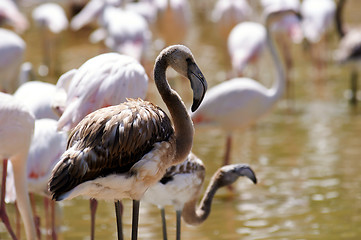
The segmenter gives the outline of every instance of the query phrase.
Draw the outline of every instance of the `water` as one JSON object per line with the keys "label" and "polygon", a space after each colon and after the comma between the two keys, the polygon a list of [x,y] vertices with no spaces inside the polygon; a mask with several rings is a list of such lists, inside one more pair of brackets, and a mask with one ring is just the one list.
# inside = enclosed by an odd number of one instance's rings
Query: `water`
{"label": "water", "polygon": [[[243,132],[235,130],[232,154],[232,162],[247,163],[253,168],[260,182],[255,186],[247,179],[239,179],[234,186],[236,194],[230,195],[227,190],[221,189],[214,200],[211,214],[205,223],[195,227],[182,224],[182,239],[328,239],[358,239],[361,234],[361,176],[359,172],[361,165],[359,158],[361,147],[358,134],[361,130],[359,107],[351,108],[344,96],[344,92],[349,86],[349,70],[336,65],[328,60],[322,76],[318,77],[307,51],[303,51],[303,45],[292,47],[295,68],[292,73],[295,97],[291,105],[284,97],[270,113],[253,127]],[[206,23],[208,4],[205,11],[193,5],[194,24],[185,43],[191,48],[199,65],[208,81],[210,87],[226,79],[230,70],[229,61],[212,24]],[[57,210],[57,222],[60,239],[89,239],[90,228],[89,201],[82,199],[59,202]],[[88,43],[87,38],[92,29],[86,29],[76,33],[68,31],[63,37],[59,51],[60,73],[79,66],[87,59],[100,53],[103,48]],[[206,185],[212,174],[220,165],[223,156],[225,136],[221,129],[197,129],[194,142],[193,152],[205,162],[207,169]],[[141,207],[139,235],[140,239],[162,239],[159,211],[156,207],[142,203]],[[96,239],[116,239],[114,203],[101,201],[98,208],[96,223]],[[41,62],[39,33],[29,32],[23,36],[29,45],[26,60],[32,61],[36,68]],[[269,87],[273,83],[273,66],[266,54],[258,68],[260,81]],[[131,223],[131,202],[125,199],[124,226],[124,235],[129,240]],[[175,239],[175,213],[170,206],[167,211],[169,239]],[[174,80],[175,89],[179,89],[188,107],[191,100],[187,87],[182,88],[178,80]],[[349,1],[347,19],[357,21],[356,1]],[[149,98],[162,106],[152,84]],[[0,239],[10,239],[3,226],[0,226]],[[335,48],[338,40],[332,35],[329,44],[330,49]],[[37,197],[37,206],[39,213],[43,216],[42,200]],[[13,206],[9,205],[8,210],[13,220],[15,214]],[[40,78],[45,81],[56,82],[57,76],[50,78]],[[152,62],[158,51],[154,50],[149,57]]]}

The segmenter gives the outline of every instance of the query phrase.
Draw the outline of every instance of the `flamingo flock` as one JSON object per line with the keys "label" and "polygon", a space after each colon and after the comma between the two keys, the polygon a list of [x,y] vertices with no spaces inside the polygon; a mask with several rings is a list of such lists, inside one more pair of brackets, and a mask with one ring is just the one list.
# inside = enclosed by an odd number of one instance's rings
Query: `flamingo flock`
{"label": "flamingo flock", "polygon": [[[200,225],[211,215],[212,202],[219,188],[234,184],[239,177],[245,176],[255,184],[259,181],[252,163],[243,164],[232,158],[235,136],[246,131],[266,117],[285,96],[289,97],[292,73],[296,67],[291,49],[293,45],[311,46],[311,58],[316,61],[315,69],[320,70],[325,63],[325,53],[330,50],[328,37],[334,20],[340,38],[338,49],[334,48],[331,61],[343,63],[359,60],[361,37],[358,27],[345,27],[342,14],[346,0],[302,0],[261,0],[256,3],[245,0],[211,1],[195,11],[195,5],[186,0],[90,0],[82,3],[82,9],[73,15],[70,3],[57,2],[35,3],[28,0],[16,1],[0,0],[0,154],[2,165],[0,207],[0,217],[11,239],[22,239],[21,231],[14,230],[12,216],[8,216],[6,206],[16,203],[27,240],[41,239],[44,233],[41,218],[37,213],[33,193],[44,197],[47,238],[58,239],[64,230],[56,224],[55,202],[69,202],[76,197],[90,199],[90,239],[96,239],[97,228],[95,217],[99,199],[114,202],[116,219],[117,239],[124,239],[122,216],[122,199],[132,199],[131,240],[138,239],[142,215],[141,202],[157,206],[161,212],[163,239],[168,239],[166,206],[172,205],[176,212],[176,239],[181,240],[182,220],[189,225]],[[195,36],[211,37],[210,33],[196,32],[192,26],[201,18],[208,22],[214,34],[219,36],[230,71],[217,81],[210,81],[202,64],[208,53],[188,46]],[[200,160],[195,133],[204,127],[220,129],[226,140],[216,144],[224,146],[223,159]],[[81,57],[77,49],[64,49],[59,46],[73,40],[86,46],[95,45],[97,54],[86,50]],[[357,67],[352,67],[350,103],[357,104]],[[29,59],[36,45],[41,51],[35,54],[41,63],[37,69]],[[207,174],[208,161],[219,162],[219,166],[212,176]],[[260,61],[268,60],[273,63],[270,71],[262,69]],[[27,37],[34,31],[39,37],[38,42],[30,42]],[[202,198],[201,193],[208,176],[210,180]],[[172,82],[186,86],[181,93]],[[231,188],[232,195],[238,195],[238,189]],[[69,53],[65,61],[60,57],[65,52]],[[246,71],[254,62],[253,73]],[[219,200],[217,204],[238,199]]]}

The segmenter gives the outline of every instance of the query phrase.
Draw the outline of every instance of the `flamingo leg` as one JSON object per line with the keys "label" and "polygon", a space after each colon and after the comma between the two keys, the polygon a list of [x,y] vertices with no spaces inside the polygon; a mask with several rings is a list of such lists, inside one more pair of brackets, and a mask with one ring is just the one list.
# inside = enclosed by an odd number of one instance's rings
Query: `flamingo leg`
{"label": "flamingo leg", "polygon": [[228,134],[226,140],[226,145],[225,149],[224,160],[223,165],[229,165],[230,163],[231,146],[232,144],[232,135],[230,134]]}
{"label": "flamingo leg", "polygon": [[5,205],[5,199],[6,185],[6,181],[7,169],[8,159],[4,159],[3,162],[2,182],[1,191],[0,210],[0,217],[5,226],[13,240],[17,239],[15,234],[11,227],[10,222],[8,216],[6,212]]}
{"label": "flamingo leg", "polygon": [[29,196],[31,204],[32,209],[33,211],[34,221],[36,229],[36,233],[39,239],[41,239],[40,224],[40,218],[36,213],[36,205],[35,201],[34,196],[31,192],[29,195]]}
{"label": "flamingo leg", "polygon": [[55,216],[55,201],[51,200],[50,199],[51,213],[51,225],[52,233],[51,231],[52,238],[53,240],[57,240],[56,226],[55,223],[56,223]]}
{"label": "flamingo leg", "polygon": [[181,220],[182,210],[177,210],[176,213],[176,240],[180,240],[181,234]]}
{"label": "flamingo leg", "polygon": [[16,230],[16,235],[18,239],[21,239],[21,228],[20,213],[19,211],[17,202],[15,200],[14,206],[15,204],[15,220],[16,228],[15,232]]}
{"label": "flamingo leg", "polygon": [[161,211],[162,227],[163,236],[163,240],[167,240],[167,230],[166,223],[165,214],[165,210],[163,207],[159,210]]}
{"label": "flamingo leg", "polygon": [[117,228],[118,236],[118,240],[123,240],[122,222],[123,206],[121,202],[121,201],[118,200],[114,202],[115,206],[116,215],[117,221]]}
{"label": "flamingo leg", "polygon": [[133,205],[132,222],[132,240],[137,240],[138,236],[138,229],[139,215],[139,211],[140,201],[138,200],[133,200]]}
{"label": "flamingo leg", "polygon": [[44,207],[45,219],[45,223],[46,235],[46,239],[49,239],[48,229],[50,228],[49,224],[50,220],[49,213],[49,199],[45,197],[44,196],[43,204],[44,202]]}
{"label": "flamingo leg", "polygon": [[94,240],[95,236],[95,216],[98,204],[97,200],[93,198],[91,198],[90,201],[91,220],[91,240]]}
{"label": "flamingo leg", "polygon": [[357,97],[358,81],[358,75],[357,70],[352,70],[350,82],[351,93],[350,104],[353,105],[357,105]]}

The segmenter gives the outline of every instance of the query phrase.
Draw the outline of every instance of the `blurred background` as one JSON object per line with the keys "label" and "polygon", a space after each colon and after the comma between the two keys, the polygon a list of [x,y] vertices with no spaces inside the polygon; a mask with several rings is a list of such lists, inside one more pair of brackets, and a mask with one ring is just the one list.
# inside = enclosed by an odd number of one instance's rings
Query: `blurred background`
{"label": "blurred background", "polygon": [[[232,163],[248,163],[257,174],[258,184],[254,185],[247,179],[239,179],[234,185],[234,194],[222,188],[215,197],[209,218],[200,226],[182,225],[182,239],[358,239],[361,234],[361,163],[359,157],[361,153],[361,143],[359,137],[361,119],[358,92],[350,90],[350,78],[357,65],[341,64],[335,60],[340,43],[335,22],[338,1],[330,1],[335,5],[330,12],[329,25],[325,19],[324,29],[317,30],[323,36],[306,38],[305,26],[300,23],[304,38],[293,41],[287,32],[272,30],[279,52],[288,60],[286,91],[265,116],[246,129],[233,131],[233,140],[230,158]],[[185,22],[173,22],[169,20],[161,20],[162,10],[154,10],[149,6],[139,12],[146,17],[150,33],[146,49],[139,59],[147,71],[150,80],[146,99],[164,107],[155,88],[152,73],[154,61],[159,52],[167,45],[179,43],[189,46],[208,83],[209,88],[237,76],[251,77],[267,87],[271,87],[276,78],[276,71],[266,45],[257,57],[258,61],[248,61],[243,70],[237,70],[237,66],[232,66],[232,51],[227,43],[231,29],[241,22],[249,21],[264,24],[264,9],[272,5],[272,1],[243,1],[247,4],[246,11],[237,15],[241,17],[232,21],[230,12],[223,16],[216,12],[217,0],[167,1],[162,3],[185,4]],[[96,17],[76,30],[70,26],[56,34],[38,25],[32,16],[34,9],[47,1],[17,0],[18,7],[29,23],[27,30],[18,29],[18,33],[27,45],[22,62],[31,62],[33,74],[30,80],[38,80],[55,84],[62,74],[74,68],[79,68],[86,60],[113,49],[92,32],[100,26],[109,32],[109,28]],[[89,200],[79,198],[57,203],[57,230],[59,239],[89,239],[90,227]],[[222,164],[227,134],[219,127],[196,126],[193,151],[205,164],[207,172],[204,189],[212,175]],[[157,206],[141,203],[139,231],[139,239],[162,239],[161,220]],[[114,207],[112,203],[100,201],[97,212],[95,235],[97,239],[116,239]],[[343,25],[352,26],[360,25],[360,3],[356,0],[347,0],[342,10]],[[179,92],[188,108],[193,98],[188,89],[188,83],[171,71],[168,75],[171,85]],[[54,1],[64,9],[68,21],[74,19],[73,4],[83,5],[88,1]],[[124,233],[127,240],[131,229],[131,201],[124,200]],[[170,205],[166,210],[169,240],[175,238],[175,213]],[[37,212],[43,218],[42,198],[36,196]],[[15,210],[14,204],[8,204],[7,209],[13,225]],[[6,230],[0,223],[0,239],[11,239]],[[2,27],[16,31],[15,24],[5,24]],[[229,21],[227,26],[220,26],[220,21]],[[308,1],[299,2],[298,10]],[[126,7],[127,2],[116,7]],[[42,228],[44,239],[46,230]],[[219,0],[224,3],[231,1]],[[175,15],[177,20],[182,17]],[[13,92],[16,88],[7,90]],[[314,7],[315,12],[320,8]]]}

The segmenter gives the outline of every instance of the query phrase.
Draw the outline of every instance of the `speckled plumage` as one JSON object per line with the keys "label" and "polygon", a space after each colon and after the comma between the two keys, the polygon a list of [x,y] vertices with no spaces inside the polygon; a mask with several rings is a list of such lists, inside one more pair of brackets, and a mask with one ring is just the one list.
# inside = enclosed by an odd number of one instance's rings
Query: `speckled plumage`
{"label": "speckled plumage", "polygon": [[[67,151],[63,154],[62,159],[53,171],[53,178],[49,185],[54,199],[59,199],[65,193],[69,191],[78,185],[87,181],[93,180],[98,177],[104,177],[112,174],[123,173],[127,172],[148,153],[154,148],[154,144],[169,140],[174,132],[171,122],[167,115],[159,108],[148,102],[140,99],[128,99],[128,101],[120,105],[100,109],[86,116],[74,129],[69,137]],[[135,171],[130,171],[130,174],[140,174]]]}

